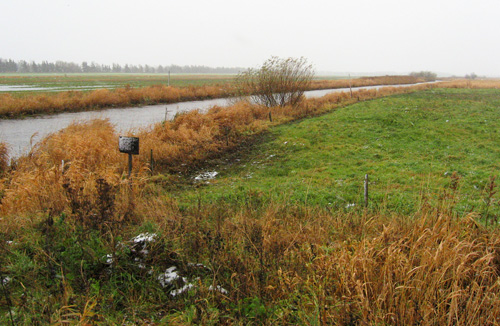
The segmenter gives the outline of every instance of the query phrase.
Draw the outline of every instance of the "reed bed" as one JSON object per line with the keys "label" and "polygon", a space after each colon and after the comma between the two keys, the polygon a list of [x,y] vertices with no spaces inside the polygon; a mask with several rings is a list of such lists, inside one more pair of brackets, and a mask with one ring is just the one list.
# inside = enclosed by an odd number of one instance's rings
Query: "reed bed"
{"label": "reed bed", "polygon": [[[126,87],[113,90],[101,89],[86,92],[80,91],[70,91],[51,94],[47,93],[36,95],[19,97],[8,94],[0,94],[0,118],[13,118],[28,115],[95,110],[110,107],[122,107],[176,102],[228,97],[238,93],[232,84],[198,86],[176,87],[161,85],[138,88]],[[400,84],[409,84],[422,81],[414,77],[408,76],[386,76],[382,77],[361,78],[350,80],[316,80],[312,82],[310,89],[342,88],[364,86]]]}
{"label": "reed bed", "polygon": [[70,91],[51,94],[46,94],[18,97],[7,94],[0,94],[0,118],[9,118],[37,114],[49,114],[61,112],[69,112],[99,109],[109,107],[124,107],[138,105],[146,105],[162,103],[170,103],[184,101],[199,100],[222,97],[226,97],[231,95],[231,89],[228,85],[214,86],[192,86],[181,88],[162,85],[149,86],[151,87],[135,88],[127,87],[113,90],[103,89],[95,90],[87,92],[75,91]]}
{"label": "reed bed", "polygon": [[[148,203],[152,213],[147,216],[163,226],[162,233],[168,239],[177,239],[186,259],[202,261],[216,271],[211,277],[211,284],[220,284],[229,294],[211,296],[200,289],[199,296],[208,295],[212,305],[225,307],[249,304],[244,298],[259,298],[247,312],[254,322],[263,324],[310,325],[497,325],[500,321],[500,250],[500,239],[498,229],[486,229],[476,222],[473,214],[457,218],[424,205],[413,217],[395,215],[330,213],[322,210],[271,203],[264,206],[253,204],[242,210],[233,210],[229,207],[206,206],[183,213],[168,205],[164,206]],[[228,318],[210,314],[210,309],[203,304],[199,318],[201,323],[218,322],[237,324],[237,313],[233,312]],[[182,325],[182,317],[176,320]]]}
{"label": "reed bed", "polygon": [[8,166],[8,160],[9,158],[8,153],[8,149],[6,144],[4,143],[0,143],[0,177],[6,170]]}
{"label": "reed bed", "polygon": [[313,80],[311,83],[311,89],[332,89],[339,88],[360,87],[365,86],[388,85],[395,85],[414,84],[424,82],[426,81],[424,79],[411,76],[381,76],[377,77],[365,77],[352,79],[330,80]]}
{"label": "reed bed", "polygon": [[461,79],[457,80],[453,80],[446,82],[444,87],[449,88],[460,88],[481,89],[485,89],[487,88],[492,89],[496,89],[500,88],[500,84],[498,80],[492,80],[488,79],[480,80],[474,80]]}

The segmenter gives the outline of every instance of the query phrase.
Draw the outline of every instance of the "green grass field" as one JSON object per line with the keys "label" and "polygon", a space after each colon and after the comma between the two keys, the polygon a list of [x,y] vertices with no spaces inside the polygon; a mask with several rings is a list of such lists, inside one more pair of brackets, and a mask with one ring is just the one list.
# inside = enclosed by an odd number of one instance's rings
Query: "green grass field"
{"label": "green grass field", "polygon": [[225,201],[231,202],[245,197],[249,192],[256,193],[264,200],[303,205],[315,205],[331,209],[352,210],[362,209],[364,200],[363,191],[364,176],[369,173],[370,209],[394,210],[404,214],[411,213],[421,206],[423,199],[436,203],[457,176],[460,178],[458,192],[460,196],[456,208],[460,212],[484,210],[485,188],[491,177],[497,175],[500,167],[500,90],[435,89],[430,91],[392,97],[355,104],[322,116],[280,126],[273,129],[247,154],[231,158],[231,164],[220,163],[210,169],[220,172],[220,176],[196,192],[178,193],[180,197],[196,202],[201,194],[204,201],[212,202]]}
{"label": "green grass field", "polygon": [[[10,92],[19,95],[30,93],[38,93],[46,91],[87,90],[98,88],[106,88],[113,89],[127,86],[136,87],[142,87],[156,85],[160,84],[167,85],[169,81],[168,74],[105,73],[87,74],[4,74],[0,74],[0,86],[22,86],[27,85],[38,88],[47,88],[47,90],[27,91],[22,91]],[[179,87],[221,84],[229,83],[233,81],[236,75],[226,74],[170,74],[170,85]],[[336,76],[320,76],[315,78],[321,80],[333,80],[343,78]]]}
{"label": "green grass field", "polygon": [[[47,90],[37,90],[36,93],[47,91],[86,90],[101,88],[115,89],[129,85],[132,87],[142,87],[161,84],[168,85],[168,74],[107,74],[103,73],[101,74],[0,74],[0,86],[13,86],[28,85],[32,87],[43,88],[47,88]],[[193,86],[222,84],[230,82],[234,79],[235,75],[213,74],[170,74],[170,86]],[[22,92],[11,92],[19,95],[25,95],[34,91],[24,91]],[[50,88],[58,88],[55,90]]]}

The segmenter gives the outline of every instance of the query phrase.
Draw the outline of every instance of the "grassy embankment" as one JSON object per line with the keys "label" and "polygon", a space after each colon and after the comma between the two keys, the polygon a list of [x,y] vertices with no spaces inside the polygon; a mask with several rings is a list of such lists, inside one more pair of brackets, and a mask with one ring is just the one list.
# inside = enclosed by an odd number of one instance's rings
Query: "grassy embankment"
{"label": "grassy embankment", "polygon": [[[16,92],[0,94],[0,118],[11,118],[30,115],[93,110],[109,107],[122,107],[196,100],[234,96],[236,92],[231,82],[234,78],[219,75],[211,76],[198,75],[194,76],[176,76],[171,86],[167,86],[167,77],[163,75],[123,75],[96,75],[41,76],[32,77],[21,75],[0,77],[0,84],[13,85],[27,83],[42,87],[78,87],[108,85],[110,86],[102,89],[82,91],[75,90],[56,92]],[[383,77],[360,78],[351,80],[314,80],[310,89],[318,89],[335,88],[378,85],[403,84],[408,84],[421,81],[417,78],[406,76],[389,76]]]}
{"label": "grassy embankment", "polygon": [[[141,156],[132,186],[121,177],[126,159],[116,152],[116,135],[109,124],[98,121],[85,126],[74,125],[42,143],[12,171],[7,171],[2,182],[2,220],[0,272],[9,277],[1,302],[1,322],[10,323],[9,309],[16,324],[77,323],[122,324],[128,322],[168,324],[434,324],[497,324],[500,317],[499,292],[500,240],[497,228],[485,227],[482,221],[496,222],[498,208],[494,176],[498,165],[497,138],[500,90],[444,89],[421,86],[428,91],[392,96],[345,106],[349,103],[384,95],[374,91],[358,92],[353,100],[345,93],[308,101],[294,111],[288,108],[273,113],[275,128],[266,120],[267,110],[242,104],[229,109],[216,108],[206,115],[192,112],[141,134],[141,141],[155,143],[156,168],[171,172],[147,177],[148,144]],[[159,287],[158,276],[174,265],[192,286],[191,291],[175,296],[174,288],[183,289],[182,281],[166,288]],[[192,172],[208,158],[214,159],[207,170],[217,169],[221,174],[213,181],[191,185]],[[157,234],[140,258],[130,238],[144,231]],[[368,209],[361,208],[363,174],[371,174],[371,199]],[[85,128],[92,128],[94,137],[80,138]],[[331,113],[308,119],[332,108],[340,107]],[[60,159],[72,161],[61,171]]]}

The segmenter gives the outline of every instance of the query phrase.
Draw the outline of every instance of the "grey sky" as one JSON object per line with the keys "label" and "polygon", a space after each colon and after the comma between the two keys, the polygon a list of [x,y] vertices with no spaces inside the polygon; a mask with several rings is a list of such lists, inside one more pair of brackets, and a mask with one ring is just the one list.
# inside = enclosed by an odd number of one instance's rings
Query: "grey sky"
{"label": "grey sky", "polygon": [[306,57],[319,71],[364,72],[405,72],[425,70],[461,75],[474,72],[479,75],[500,76],[500,0],[421,0],[417,1],[397,0],[355,0],[351,1],[295,0],[280,1],[266,0],[174,0],[0,0],[0,58],[19,60],[87,62],[154,65],[163,64],[255,67],[273,55],[284,57]]}

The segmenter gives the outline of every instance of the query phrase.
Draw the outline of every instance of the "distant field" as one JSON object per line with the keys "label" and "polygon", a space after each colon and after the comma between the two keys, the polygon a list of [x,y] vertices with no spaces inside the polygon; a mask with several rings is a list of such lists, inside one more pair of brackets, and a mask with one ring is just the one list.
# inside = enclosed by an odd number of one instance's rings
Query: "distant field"
{"label": "distant field", "polygon": [[[128,85],[132,87],[143,87],[162,84],[166,86],[169,82],[168,74],[0,74],[0,93],[5,92],[20,94],[46,92],[73,90],[90,90],[98,88],[105,88],[112,89],[124,87]],[[170,85],[179,87],[224,84],[230,82],[235,78],[235,75],[211,74],[170,74]],[[27,86],[26,89],[18,88],[20,86]],[[9,86],[15,86],[13,89]]]}
{"label": "distant field", "polygon": [[[20,97],[34,93],[53,92],[73,90],[92,90],[100,88],[115,89],[127,86],[136,87],[145,87],[155,85],[167,85],[180,87],[191,86],[199,86],[227,84],[235,80],[236,75],[226,74],[170,74],[170,80],[168,74],[124,74],[103,73],[99,74],[0,74],[0,93],[10,93]],[[314,80],[332,80],[345,79],[345,77],[331,76],[317,76]]]}

